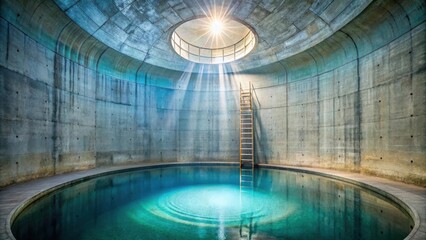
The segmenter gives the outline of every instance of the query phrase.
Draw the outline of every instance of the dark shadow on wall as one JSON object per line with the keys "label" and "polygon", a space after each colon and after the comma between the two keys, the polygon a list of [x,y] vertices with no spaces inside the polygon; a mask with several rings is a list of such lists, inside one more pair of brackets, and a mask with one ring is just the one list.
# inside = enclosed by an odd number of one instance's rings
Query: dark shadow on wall
{"label": "dark shadow on wall", "polygon": [[253,128],[254,136],[254,160],[256,164],[263,163],[268,163],[268,157],[267,152],[269,151],[270,147],[268,143],[267,128],[262,122],[261,113],[260,115],[261,104],[257,95],[256,88],[252,84],[252,98],[253,116],[253,120],[254,130]]}

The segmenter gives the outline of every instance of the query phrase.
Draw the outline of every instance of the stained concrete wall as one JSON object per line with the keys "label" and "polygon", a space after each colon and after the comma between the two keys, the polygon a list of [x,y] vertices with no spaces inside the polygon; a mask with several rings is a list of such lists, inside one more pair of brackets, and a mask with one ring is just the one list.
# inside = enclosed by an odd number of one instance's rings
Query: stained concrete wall
{"label": "stained concrete wall", "polygon": [[254,81],[256,101],[256,158],[258,162],[303,166],[322,167],[358,171],[426,186],[426,74],[425,70],[426,54],[426,44],[425,3],[404,1],[396,3],[390,1],[377,1],[352,22],[324,42],[292,58],[282,61],[280,66],[271,66],[271,73],[258,75],[256,70],[247,73],[244,78]]}
{"label": "stained concrete wall", "polygon": [[238,95],[239,81],[246,86],[250,80],[255,87],[256,123],[256,161],[261,162],[321,167],[360,171],[423,185],[426,181],[426,143],[425,114],[426,110],[425,41],[425,3],[409,1],[376,1],[353,21],[322,43],[293,57],[271,65],[236,74],[203,74],[178,72],[156,67],[125,56],[105,46],[77,26],[51,1],[6,0],[0,3],[0,162],[0,185],[58,173],[110,164],[122,164],[135,162],[196,161],[210,160],[238,161],[239,122]]}
{"label": "stained concrete wall", "polygon": [[145,64],[125,56],[101,44],[73,23],[52,3],[48,1],[32,4],[25,1],[7,1],[1,3],[0,34],[0,95],[2,99],[0,107],[0,186],[15,182],[48,175],[105,165],[147,162],[200,161],[208,160],[233,161],[238,159],[238,108],[237,88],[229,76],[214,74],[200,75],[172,71]]}
{"label": "stained concrete wall", "polygon": [[229,89],[230,78],[211,75],[202,76],[189,74],[175,73],[166,76],[137,72],[141,76],[136,79],[124,79],[90,69],[45,48],[2,19],[2,31],[9,40],[2,41],[2,64],[0,72],[0,93],[2,100],[0,111],[1,121],[1,143],[0,147],[1,181],[2,185],[31,178],[105,165],[141,162],[200,161],[208,160],[233,161],[238,159],[238,116],[238,99],[233,87]]}

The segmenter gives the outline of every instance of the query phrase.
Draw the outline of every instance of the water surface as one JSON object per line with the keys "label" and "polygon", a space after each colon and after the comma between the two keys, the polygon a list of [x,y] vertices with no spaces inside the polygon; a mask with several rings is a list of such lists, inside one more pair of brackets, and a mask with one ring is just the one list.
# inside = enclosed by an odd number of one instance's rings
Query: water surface
{"label": "water surface", "polygon": [[42,198],[21,213],[11,227],[16,239],[188,239],[402,239],[409,234],[414,222],[404,210],[377,194],[353,185],[318,176],[301,173],[261,168],[256,171],[254,189],[247,191],[241,191],[239,185],[239,168],[226,166],[184,166],[141,170],[99,177],[64,188]]}

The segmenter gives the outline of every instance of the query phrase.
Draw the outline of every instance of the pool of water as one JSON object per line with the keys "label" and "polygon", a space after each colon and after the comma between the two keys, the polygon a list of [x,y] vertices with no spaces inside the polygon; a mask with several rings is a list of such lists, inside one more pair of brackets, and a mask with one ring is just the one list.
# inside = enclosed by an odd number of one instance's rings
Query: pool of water
{"label": "pool of water", "polygon": [[18,215],[12,225],[12,232],[17,239],[185,239],[402,239],[409,234],[414,222],[401,207],[378,194],[357,186],[323,177],[304,173],[263,168],[256,169],[254,186],[253,190],[241,191],[239,184],[239,171],[238,167],[222,166],[175,166],[162,168],[152,168],[113,174],[95,178],[62,188],[37,200]]}

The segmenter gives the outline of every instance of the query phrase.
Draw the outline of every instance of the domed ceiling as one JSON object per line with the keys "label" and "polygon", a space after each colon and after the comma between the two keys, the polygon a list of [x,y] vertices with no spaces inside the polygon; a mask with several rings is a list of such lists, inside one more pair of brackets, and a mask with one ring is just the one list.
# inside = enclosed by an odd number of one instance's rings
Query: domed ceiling
{"label": "domed ceiling", "polygon": [[185,71],[191,63],[176,54],[170,43],[171,34],[175,28],[184,22],[195,18],[202,17],[218,12],[230,19],[235,19],[243,23],[254,31],[257,36],[257,44],[254,50],[245,57],[232,63],[232,68],[236,70],[245,70],[276,62],[301,52],[319,43],[341,28],[365,9],[372,0],[255,0],[251,1],[241,0],[217,1],[187,0],[55,0],[59,7],[78,25],[94,37],[108,46],[133,58],[158,66],[174,70]]}

